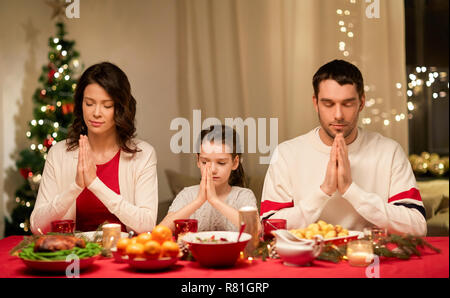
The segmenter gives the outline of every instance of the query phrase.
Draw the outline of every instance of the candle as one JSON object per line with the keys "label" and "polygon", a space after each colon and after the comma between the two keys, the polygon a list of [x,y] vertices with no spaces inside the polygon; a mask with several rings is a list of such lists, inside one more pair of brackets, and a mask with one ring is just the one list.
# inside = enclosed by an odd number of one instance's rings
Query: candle
{"label": "candle", "polygon": [[239,222],[246,224],[244,231],[252,236],[251,240],[248,242],[244,250],[244,257],[253,256],[254,251],[259,243],[259,234],[260,228],[258,211],[255,207],[246,206],[239,209]]}
{"label": "candle", "polygon": [[121,225],[119,224],[106,224],[102,226],[103,235],[102,236],[102,247],[108,250],[114,248],[115,248],[117,243],[120,238],[121,229]]}
{"label": "candle", "polygon": [[367,266],[372,262],[373,258],[373,254],[364,252],[355,252],[348,256],[348,260],[351,266]]}
{"label": "candle", "polygon": [[347,256],[350,266],[367,266],[371,264],[374,258],[373,251],[373,247],[371,242],[366,240],[356,240],[348,243],[347,248]]}

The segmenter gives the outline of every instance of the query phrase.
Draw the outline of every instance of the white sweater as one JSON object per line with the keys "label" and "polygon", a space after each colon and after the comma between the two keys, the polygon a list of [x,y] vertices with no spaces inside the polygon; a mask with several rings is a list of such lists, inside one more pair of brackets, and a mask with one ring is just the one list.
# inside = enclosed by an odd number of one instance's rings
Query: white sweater
{"label": "white sweater", "polygon": [[377,133],[366,131],[359,128],[356,140],[348,146],[348,151],[352,178],[353,182],[343,195],[337,192],[330,196],[324,193],[320,187],[324,180],[330,155],[331,147],[324,144],[320,139],[318,127],[306,134],[279,144],[273,155],[273,159],[266,174],[262,196],[261,211],[261,218],[282,218],[287,219],[288,229],[305,227],[309,224],[321,219],[334,225],[339,224],[348,229],[362,231],[364,227],[377,226],[387,228],[390,233],[408,233],[421,236],[426,235],[426,222],[425,217],[421,212],[424,208],[409,161],[401,147],[398,143]]}
{"label": "white sweater", "polygon": [[[158,205],[158,189],[156,165],[157,160],[155,151],[151,145],[143,141],[134,140],[137,146],[141,151],[133,155],[121,150],[119,164],[119,179],[120,195],[109,188],[97,177],[87,188],[95,194],[111,213],[118,217],[121,222],[126,225],[128,230],[133,230],[139,233],[150,231],[155,227]],[[76,199],[84,190],[78,186],[75,181],[78,159],[78,149],[66,152],[66,141],[61,141],[51,147],[48,153],[35,205],[30,219],[32,233],[38,233],[38,227],[44,233],[50,231],[51,221],[63,219],[76,219]]]}

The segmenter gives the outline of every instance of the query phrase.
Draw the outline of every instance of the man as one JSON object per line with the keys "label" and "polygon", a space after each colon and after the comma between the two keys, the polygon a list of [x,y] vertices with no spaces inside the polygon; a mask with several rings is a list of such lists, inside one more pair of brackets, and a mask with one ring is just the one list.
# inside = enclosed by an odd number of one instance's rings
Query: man
{"label": "man", "polygon": [[345,61],[335,60],[322,66],[313,77],[314,94],[312,100],[320,121],[320,126],[306,134],[279,144],[274,154],[274,158],[267,171],[262,195],[261,218],[278,218],[287,219],[287,229],[303,228],[320,219],[334,225],[338,224],[350,230],[362,231],[364,227],[376,226],[386,228],[392,233],[408,233],[421,236],[426,235],[425,211],[409,161],[398,143],[377,133],[366,131],[357,127],[358,117],[365,104],[364,85],[362,75],[357,67]]}

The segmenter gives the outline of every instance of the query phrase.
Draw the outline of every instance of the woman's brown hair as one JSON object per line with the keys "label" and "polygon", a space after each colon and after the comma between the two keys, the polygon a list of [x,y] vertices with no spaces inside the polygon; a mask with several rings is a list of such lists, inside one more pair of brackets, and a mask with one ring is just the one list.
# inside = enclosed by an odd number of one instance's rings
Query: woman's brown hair
{"label": "woman's brown hair", "polygon": [[135,153],[140,151],[132,141],[135,136],[136,129],[135,127],[136,99],[132,96],[130,84],[126,75],[120,68],[113,64],[108,62],[103,62],[91,66],[84,72],[78,81],[74,96],[74,120],[69,129],[67,140],[67,151],[75,150],[78,146],[78,142],[81,134],[87,135],[87,127],[84,121],[82,108],[85,88],[90,84],[98,84],[110,95],[114,102],[114,118],[117,135],[117,141],[120,149],[128,153]]}

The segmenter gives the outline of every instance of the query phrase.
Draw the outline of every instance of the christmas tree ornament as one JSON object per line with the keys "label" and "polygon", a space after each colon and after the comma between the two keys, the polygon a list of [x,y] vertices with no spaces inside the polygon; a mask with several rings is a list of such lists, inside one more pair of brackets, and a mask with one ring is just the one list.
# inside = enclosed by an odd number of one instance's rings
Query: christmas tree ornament
{"label": "christmas tree ornament", "polygon": [[65,10],[66,8],[70,3],[69,1],[67,4],[65,0],[47,0],[46,3],[48,5],[53,9],[53,13],[52,14],[51,19],[60,19],[64,18],[65,14]]}
{"label": "christmas tree ornament", "polygon": [[420,158],[417,158],[412,166],[414,172],[417,174],[421,175],[427,173],[428,169],[428,160],[422,157],[418,157]]}
{"label": "christmas tree ornament", "polygon": [[29,168],[23,168],[19,169],[19,171],[20,173],[24,179],[28,179],[29,176],[32,175],[31,169]]}
{"label": "christmas tree ornament", "polygon": [[438,161],[440,158],[439,154],[435,153],[431,153],[430,156],[429,161],[432,162]]}
{"label": "christmas tree ornament", "polygon": [[27,179],[31,188],[33,191],[37,191],[38,190],[41,179],[41,174],[36,174],[29,176]]}
{"label": "christmas tree ornament", "polygon": [[421,155],[422,158],[428,161],[430,160],[430,156],[431,156],[429,152],[422,152]]}
{"label": "christmas tree ornament", "polygon": [[415,161],[420,157],[416,154],[412,154],[409,156],[409,160],[412,166],[413,164],[414,166]]}
{"label": "christmas tree ornament", "polygon": [[444,164],[445,170],[448,171],[449,169],[449,157],[447,156],[445,157],[444,157],[441,159]]}
{"label": "christmas tree ornament", "polygon": [[65,115],[71,113],[73,113],[74,109],[74,104],[72,103],[63,103],[61,109],[62,107],[62,113]]}
{"label": "christmas tree ornament", "polygon": [[445,162],[443,160],[437,159],[439,160],[430,161],[428,169],[432,174],[438,177],[439,177],[445,174],[447,171],[445,166]]}

